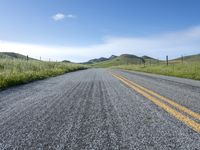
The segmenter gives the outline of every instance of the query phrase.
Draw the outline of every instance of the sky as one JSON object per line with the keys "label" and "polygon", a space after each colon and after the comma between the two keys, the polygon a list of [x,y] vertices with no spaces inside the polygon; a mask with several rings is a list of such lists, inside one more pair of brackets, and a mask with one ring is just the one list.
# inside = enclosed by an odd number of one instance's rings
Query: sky
{"label": "sky", "polygon": [[111,55],[132,54],[140,56],[147,55],[159,59],[163,59],[168,55],[171,59],[184,55],[188,55],[200,53],[200,0],[0,0],[0,51],[15,52],[39,59],[40,57],[44,60],[68,60],[76,62],[83,62],[93,58],[108,57]]}

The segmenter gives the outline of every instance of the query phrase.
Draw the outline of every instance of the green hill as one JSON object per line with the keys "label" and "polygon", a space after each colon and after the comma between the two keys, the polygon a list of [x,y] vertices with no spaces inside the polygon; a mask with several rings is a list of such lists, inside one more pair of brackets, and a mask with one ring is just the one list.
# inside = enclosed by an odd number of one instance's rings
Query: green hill
{"label": "green hill", "polygon": [[[12,52],[0,52],[0,58],[13,59],[27,59],[27,56],[24,56],[24,55]],[[33,58],[28,58],[31,59],[33,60]]]}
{"label": "green hill", "polygon": [[100,62],[108,60],[108,58],[102,57],[100,57],[102,58],[92,59],[85,63],[86,64],[91,64]]}
{"label": "green hill", "polygon": [[114,59],[104,61],[97,63],[92,64],[91,66],[96,67],[108,67],[122,65],[135,64],[139,64],[143,63],[145,59],[144,59],[141,57],[140,57],[133,55],[128,54],[124,54],[117,57],[112,58]]}
{"label": "green hill", "polygon": [[158,62],[162,62],[162,61],[148,56],[141,56],[143,57],[140,57],[144,59],[146,64],[157,64]]}
{"label": "green hill", "polygon": [[117,57],[118,56],[113,55],[108,58],[104,57],[97,58],[95,59],[92,59],[84,63],[81,64],[92,64],[99,63],[105,61],[111,60]]}
{"label": "green hill", "polygon": [[[192,62],[196,62],[200,61],[200,54],[195,54],[197,55],[193,55],[185,56],[183,57],[183,61]],[[182,57],[178,58],[173,60],[177,61],[181,61],[182,59]]]}

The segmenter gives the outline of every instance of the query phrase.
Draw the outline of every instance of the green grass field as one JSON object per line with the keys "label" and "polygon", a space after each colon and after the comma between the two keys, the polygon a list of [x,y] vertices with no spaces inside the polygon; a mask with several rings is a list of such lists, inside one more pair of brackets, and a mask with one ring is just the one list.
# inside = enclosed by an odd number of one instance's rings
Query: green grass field
{"label": "green grass field", "polygon": [[[122,55],[111,60],[104,61],[96,63],[91,64],[90,66],[93,67],[112,68],[130,70],[144,72],[158,74],[178,77],[187,78],[198,80],[200,80],[200,53],[196,55],[184,56],[183,61],[182,63],[182,57],[172,60],[169,61],[169,65],[167,66],[165,61],[158,60],[147,56],[139,57],[132,55]],[[144,61],[141,60],[143,59]],[[145,61],[145,66],[144,64]]]}
{"label": "green grass field", "polygon": [[3,89],[12,86],[27,83],[36,80],[38,80],[59,75],[69,72],[75,71],[78,70],[85,69],[86,67],[82,65],[69,63],[59,62],[48,62],[33,60],[26,61],[26,60],[19,59],[15,59],[1,58],[0,61],[0,89]]}
{"label": "green grass field", "polygon": [[154,64],[146,64],[145,66],[143,65],[122,65],[110,67],[112,68],[121,69],[137,71],[151,73],[164,75],[173,76],[179,77],[192,79],[196,80],[200,80],[200,61],[190,61],[182,63],[179,61],[180,62],[172,61],[174,62],[170,62],[168,66],[164,63]]}

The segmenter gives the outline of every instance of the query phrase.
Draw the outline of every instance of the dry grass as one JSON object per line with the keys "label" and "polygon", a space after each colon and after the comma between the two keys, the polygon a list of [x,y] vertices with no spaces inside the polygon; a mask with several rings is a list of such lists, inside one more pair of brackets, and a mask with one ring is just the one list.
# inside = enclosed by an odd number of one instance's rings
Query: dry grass
{"label": "dry grass", "polygon": [[26,60],[14,59],[0,59],[0,89],[4,89],[4,88],[16,85],[21,84],[27,83],[36,80],[38,80],[59,75],[69,72],[78,70],[83,69],[87,68],[86,67],[82,65],[69,63],[57,62],[47,62],[41,61],[31,60],[27,62]]}
{"label": "dry grass", "polygon": [[116,68],[120,69],[131,70],[144,72],[158,74],[172,76],[180,77],[184,78],[188,78],[198,80],[200,80],[200,62],[198,61],[194,62],[186,62],[182,64],[183,63],[177,62],[171,62],[167,67],[167,65],[163,63],[157,64],[145,65],[147,66],[141,65],[128,65],[114,66],[111,68]]}

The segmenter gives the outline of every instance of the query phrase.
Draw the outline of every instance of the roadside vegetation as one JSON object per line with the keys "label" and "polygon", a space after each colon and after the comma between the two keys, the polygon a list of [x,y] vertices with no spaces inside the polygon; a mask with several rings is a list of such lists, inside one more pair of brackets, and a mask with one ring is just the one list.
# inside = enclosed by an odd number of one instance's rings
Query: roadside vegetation
{"label": "roadside vegetation", "polygon": [[30,59],[32,60],[16,59],[0,58],[0,89],[3,89],[12,86],[27,83],[36,80],[44,79],[46,78],[55,76],[60,75],[65,73],[83,69],[87,68],[83,65],[76,64],[63,62],[47,62],[36,60]]}
{"label": "roadside vegetation", "polygon": [[183,78],[187,78],[196,80],[200,80],[200,61],[183,62],[183,63],[179,61],[173,61],[168,63],[170,64],[167,66],[165,62],[162,62],[150,64],[149,63],[144,65],[145,64],[139,65],[132,64],[130,65],[125,65],[113,66],[110,68],[121,69],[130,70],[144,72],[158,74],[170,76],[174,76]]}
{"label": "roadside vegetation", "polygon": [[130,70],[144,72],[158,74],[170,76],[174,76],[178,77],[187,78],[198,80],[200,80],[200,54],[181,57],[168,61],[168,66],[166,62],[166,61],[159,60],[148,56],[144,56],[140,57],[133,55],[128,54],[124,54],[122,55],[113,57],[110,59],[100,61],[100,59],[97,59],[98,61],[91,63],[87,64],[90,66],[100,68],[98,67],[109,68],[121,69]]}

